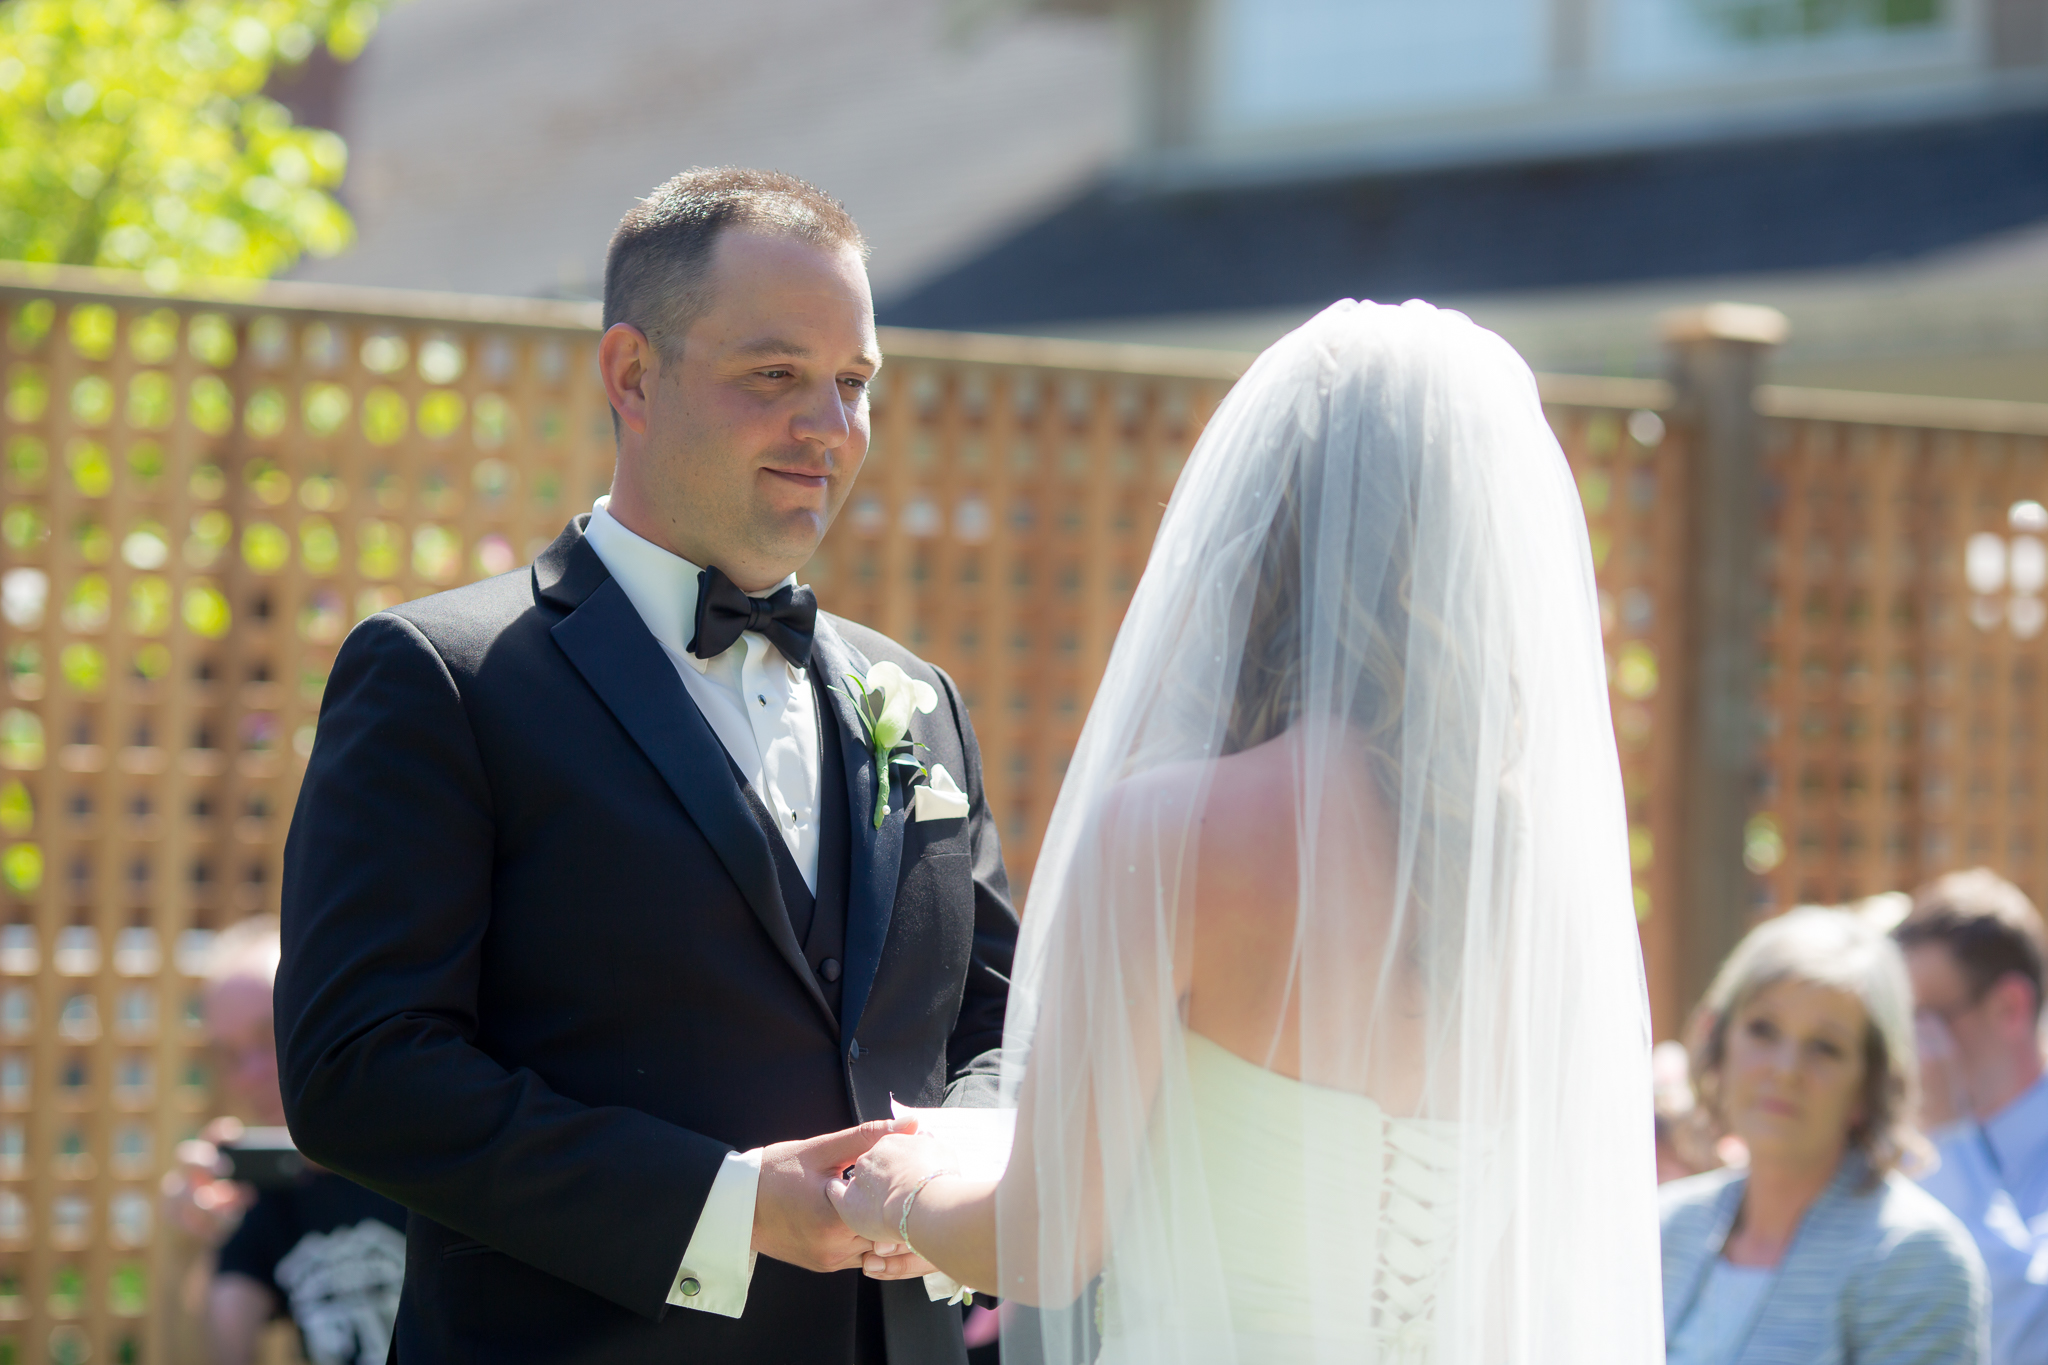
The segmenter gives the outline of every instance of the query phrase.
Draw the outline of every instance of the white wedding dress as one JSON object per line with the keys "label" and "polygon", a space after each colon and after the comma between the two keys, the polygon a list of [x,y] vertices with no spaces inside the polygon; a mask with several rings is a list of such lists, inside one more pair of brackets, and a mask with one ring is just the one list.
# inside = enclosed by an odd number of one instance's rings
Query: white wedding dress
{"label": "white wedding dress", "polygon": [[[1658,1365],[1662,1336],[1647,1002],[1593,558],[1581,498],[1526,365],[1501,338],[1444,309],[1336,304],[1262,354],[1215,410],[1183,468],[1067,769],[1032,875],[1006,1014],[1001,1096],[1018,1110],[1015,1154],[998,1195],[998,1272],[1012,1299],[1038,1305],[1032,1333],[1005,1334],[1006,1365]],[[1284,1047],[1288,1076],[1216,1044],[1224,1036]]]}
{"label": "white wedding dress", "polygon": [[[1390,1117],[1369,1097],[1302,1083],[1248,1061],[1196,1032],[1185,1035],[1193,1124],[1201,1158],[1202,1186],[1217,1239],[1228,1253],[1227,1300],[1236,1358],[1278,1365],[1306,1365],[1335,1357],[1365,1365],[1430,1365],[1437,1287],[1450,1259],[1458,1148],[1454,1124]],[[1120,1289],[1113,1251],[1101,1287],[1103,1348],[1098,1365],[1153,1359],[1160,1344]],[[1310,1170],[1350,1172],[1326,1187],[1309,1188]],[[1315,1288],[1349,1280],[1350,1293],[1316,1295]],[[1304,1153],[1304,1134],[1322,1150]]]}

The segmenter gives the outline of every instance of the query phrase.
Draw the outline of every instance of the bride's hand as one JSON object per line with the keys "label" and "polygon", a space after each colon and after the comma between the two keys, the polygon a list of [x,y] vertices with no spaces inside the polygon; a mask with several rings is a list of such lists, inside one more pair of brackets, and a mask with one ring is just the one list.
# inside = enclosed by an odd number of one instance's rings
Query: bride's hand
{"label": "bride's hand", "polygon": [[926,1176],[960,1170],[952,1151],[933,1137],[911,1134],[886,1136],[865,1154],[842,1178],[827,1182],[827,1193],[841,1218],[852,1231],[879,1244],[898,1244],[903,1202]]}

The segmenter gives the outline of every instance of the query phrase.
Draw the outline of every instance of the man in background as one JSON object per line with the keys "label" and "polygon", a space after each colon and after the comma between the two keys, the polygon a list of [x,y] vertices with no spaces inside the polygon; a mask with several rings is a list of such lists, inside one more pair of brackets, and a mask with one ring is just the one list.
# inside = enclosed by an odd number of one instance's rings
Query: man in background
{"label": "man in background", "polygon": [[209,953],[202,1015],[222,1099],[233,1112],[208,1124],[201,1138],[179,1145],[179,1168],[165,1179],[170,1216],[216,1255],[203,1294],[206,1343],[212,1365],[254,1365],[266,1326],[288,1309],[311,1365],[384,1365],[404,1272],[404,1213],[399,1206],[333,1173],[308,1165],[288,1180],[272,1181],[260,1189],[230,1177],[225,1152],[243,1140],[250,1125],[282,1132],[283,1116],[272,1019],[273,983],[281,952],[277,919],[261,915],[224,930]]}
{"label": "man in background", "polygon": [[2039,1034],[2043,994],[2044,926],[2037,910],[2021,889],[1985,868],[1949,873],[1914,892],[1911,909],[1892,932],[1907,960],[1915,997],[1923,1076],[1923,1125],[1937,1145],[1941,1165],[1921,1182],[1969,1228],[1986,1263],[1991,1292],[1994,1365],[2035,1365],[2048,1360],[2048,1099]]}

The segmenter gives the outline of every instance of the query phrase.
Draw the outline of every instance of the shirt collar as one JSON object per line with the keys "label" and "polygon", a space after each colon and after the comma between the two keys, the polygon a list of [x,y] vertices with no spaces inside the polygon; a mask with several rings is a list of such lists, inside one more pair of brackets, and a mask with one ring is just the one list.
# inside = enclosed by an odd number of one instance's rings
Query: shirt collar
{"label": "shirt collar", "polygon": [[[689,652],[687,645],[694,636],[701,567],[637,535],[608,513],[609,495],[597,498],[584,537],[614,577],[657,641],[700,673],[705,673],[712,662]],[[793,587],[798,581],[793,573],[782,582]]]}
{"label": "shirt collar", "polygon": [[2035,1169],[2048,1154],[2048,1076],[2048,1075],[2044,1075],[2005,1108],[1981,1125],[2003,1171],[2014,1172]]}

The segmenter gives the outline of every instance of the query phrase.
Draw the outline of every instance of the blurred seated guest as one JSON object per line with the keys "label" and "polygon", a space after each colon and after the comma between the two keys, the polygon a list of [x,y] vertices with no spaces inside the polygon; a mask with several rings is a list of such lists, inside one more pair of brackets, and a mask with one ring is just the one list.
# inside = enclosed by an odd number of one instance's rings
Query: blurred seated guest
{"label": "blurred seated guest", "polygon": [[1892,933],[1905,955],[1915,997],[1924,1089],[1922,1113],[1940,1157],[1939,1167],[1922,1178],[1922,1186],[1955,1213],[1972,1233],[1986,1266],[1991,1297],[1992,1359],[2002,1365],[2035,1365],[2048,1360],[2048,1094],[2039,1039],[2043,986],[2043,922],[2023,891],[1985,868],[1945,875],[1915,892],[1910,912]]}
{"label": "blurred seated guest", "polygon": [[1880,930],[1854,914],[1802,908],[1762,924],[1738,945],[1709,988],[1703,1040],[1693,1056],[1694,1085],[1707,1116],[1745,1143],[1750,1163],[1663,1186],[1663,1265],[1669,1365],[1799,1362],[1815,1365],[1982,1365],[1989,1351],[1983,1266],[1967,1232],[1944,1207],[1893,1169],[1918,1139],[1909,1126],[1916,1083],[1910,987],[1899,951]]}
{"label": "blurred seated guest", "polygon": [[[236,1146],[265,1127],[281,1134],[284,1121],[272,1021],[272,987],[280,955],[278,921],[263,915],[223,930],[209,953],[202,1016],[222,1099],[234,1112],[207,1125],[200,1138],[179,1146],[179,1168],[165,1179],[170,1216],[205,1245],[218,1249],[204,1295],[207,1344],[213,1365],[252,1365],[267,1324],[288,1311],[312,1365],[384,1365],[404,1272],[404,1212],[401,1207],[333,1173],[296,1159],[264,1162],[256,1171],[261,1187],[239,1180]],[[240,1166],[248,1167],[257,1153],[245,1147]]]}
{"label": "blurred seated guest", "polygon": [[[175,1167],[163,1179],[166,1221],[183,1231],[200,1249],[181,1285],[180,1299],[186,1319],[203,1327],[209,1311],[218,1249],[236,1230],[257,1191],[224,1175],[219,1148],[240,1138],[246,1124],[267,1125],[283,1123],[271,1032],[271,982],[278,954],[275,922],[259,919],[241,923],[217,938],[205,958],[201,1016],[213,1062],[214,1100],[226,1111],[205,1125],[197,1138],[178,1143]],[[196,1341],[186,1343],[177,1354],[180,1359],[211,1358],[211,1351]]]}
{"label": "blurred seated guest", "polygon": [[1658,1183],[1663,1184],[1725,1165],[1716,1152],[1712,1140],[1698,1121],[1686,1045],[1672,1039],[1656,1045],[1652,1052],[1653,1095]]}

